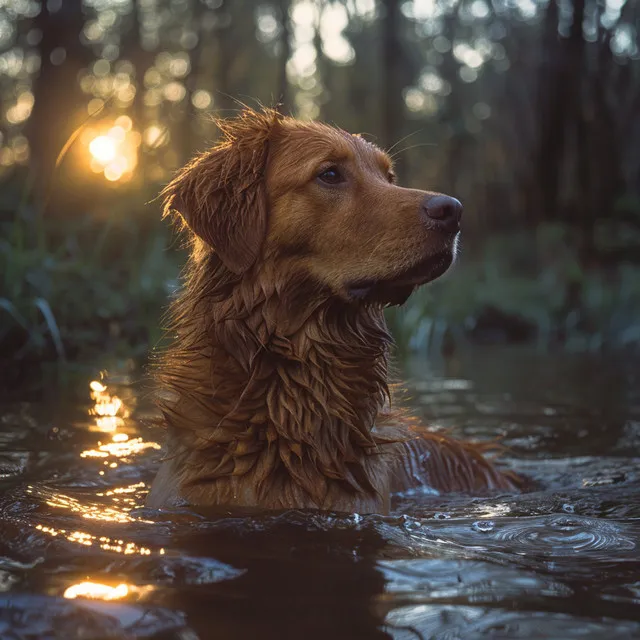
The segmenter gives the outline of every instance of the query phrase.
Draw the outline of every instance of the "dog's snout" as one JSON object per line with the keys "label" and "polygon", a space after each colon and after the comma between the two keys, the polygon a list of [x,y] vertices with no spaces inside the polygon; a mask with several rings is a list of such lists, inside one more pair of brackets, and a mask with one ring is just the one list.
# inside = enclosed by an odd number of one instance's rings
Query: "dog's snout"
{"label": "dog's snout", "polygon": [[444,195],[431,195],[424,198],[421,205],[421,209],[432,225],[447,231],[458,231],[463,209],[462,204],[456,199],[452,197]]}

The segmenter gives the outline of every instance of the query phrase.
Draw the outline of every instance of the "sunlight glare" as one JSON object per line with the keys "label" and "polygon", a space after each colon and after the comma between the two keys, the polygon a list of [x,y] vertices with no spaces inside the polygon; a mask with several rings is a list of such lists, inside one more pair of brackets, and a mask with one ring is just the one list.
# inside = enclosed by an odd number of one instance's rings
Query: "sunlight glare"
{"label": "sunlight glare", "polygon": [[110,538],[106,536],[98,536],[84,532],[78,531],[70,531],[63,529],[58,529],[44,525],[38,524],[35,529],[52,537],[65,537],[68,541],[81,544],[84,546],[91,546],[95,543],[97,547],[105,551],[119,553],[125,555],[133,555],[135,554],[143,556],[160,555],[166,555],[165,548],[160,548],[153,551],[149,548],[137,545],[133,542],[126,542],[126,540]]}
{"label": "sunlight glare", "polygon": [[119,397],[108,392],[107,386],[96,380],[90,382],[90,396],[95,405],[89,410],[89,414],[95,417],[95,426],[92,430],[109,433],[113,433],[124,424],[124,418],[129,417],[130,412]]}
{"label": "sunlight glare", "polygon": [[122,128],[126,133],[132,130],[133,123],[130,117],[126,115],[123,115],[118,117],[115,121],[114,126]]}
{"label": "sunlight glare", "polygon": [[125,598],[129,593],[129,585],[122,583],[114,587],[104,584],[92,582],[82,582],[67,588],[64,593],[64,598],[73,599],[80,597],[110,601]]}
{"label": "sunlight glare", "polygon": [[140,143],[140,136],[138,132],[132,130],[133,122],[128,116],[120,116],[108,130],[92,138],[88,145],[91,156],[90,166],[91,170],[97,173],[102,172],[108,181],[113,182],[129,179],[138,162],[138,147]]}
{"label": "sunlight glare", "polygon": [[144,144],[150,148],[156,148],[166,143],[168,139],[168,133],[166,129],[156,124],[152,124],[144,132],[143,136]]}
{"label": "sunlight glare", "polygon": [[114,436],[114,442],[103,444],[99,443],[98,449],[90,449],[79,453],[82,458],[92,457],[103,458],[111,456],[117,458],[125,460],[148,449],[154,449],[158,450],[162,448],[157,442],[146,442],[140,437],[126,440],[116,439]]}
{"label": "sunlight glare", "polygon": [[115,158],[117,152],[116,145],[116,141],[108,136],[102,135],[95,138],[89,145],[89,149],[94,158],[99,162],[103,164],[107,164]]}

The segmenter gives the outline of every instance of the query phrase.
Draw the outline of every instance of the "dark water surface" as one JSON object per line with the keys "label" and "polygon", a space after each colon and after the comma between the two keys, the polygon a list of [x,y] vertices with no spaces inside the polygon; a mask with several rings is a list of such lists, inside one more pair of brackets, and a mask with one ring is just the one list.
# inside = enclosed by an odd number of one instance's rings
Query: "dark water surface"
{"label": "dark water surface", "polygon": [[266,514],[158,512],[142,508],[157,462],[162,434],[135,388],[113,377],[104,389],[94,383],[93,400],[81,406],[60,402],[10,404],[0,407],[0,640],[139,638],[213,639],[487,638],[640,639],[640,360],[628,354],[605,357],[570,354],[552,355],[520,350],[472,350],[440,364],[414,360],[405,366],[412,403],[430,424],[468,438],[488,441],[499,435],[508,449],[503,462],[529,476],[535,489],[523,495],[504,494],[482,499],[422,492],[397,497],[391,517],[297,512]]}

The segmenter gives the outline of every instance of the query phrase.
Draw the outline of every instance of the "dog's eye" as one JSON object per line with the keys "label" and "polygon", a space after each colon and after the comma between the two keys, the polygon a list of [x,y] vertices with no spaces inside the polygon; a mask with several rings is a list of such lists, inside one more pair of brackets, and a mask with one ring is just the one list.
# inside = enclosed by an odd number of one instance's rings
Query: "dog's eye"
{"label": "dog's eye", "polygon": [[318,175],[318,179],[327,184],[332,185],[339,184],[345,182],[345,178],[337,167],[330,167],[325,169]]}

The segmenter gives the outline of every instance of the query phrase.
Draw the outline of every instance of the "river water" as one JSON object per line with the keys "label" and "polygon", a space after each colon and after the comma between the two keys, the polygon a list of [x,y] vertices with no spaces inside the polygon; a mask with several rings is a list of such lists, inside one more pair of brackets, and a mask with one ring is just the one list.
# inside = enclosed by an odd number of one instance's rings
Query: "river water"
{"label": "river water", "polygon": [[198,512],[187,510],[160,512],[143,508],[147,488],[157,467],[162,433],[135,373],[85,381],[74,396],[47,394],[47,400],[5,403],[0,409],[0,640],[140,638],[175,639],[277,639],[429,638],[446,639],[500,638],[617,639],[640,638],[640,359],[630,354],[591,355],[473,347],[442,362],[415,357],[400,367],[406,380],[407,400],[432,427],[475,440],[501,439],[506,448],[502,463],[531,479],[529,492],[479,498],[418,492],[396,496],[390,517],[298,511],[279,513]]}

